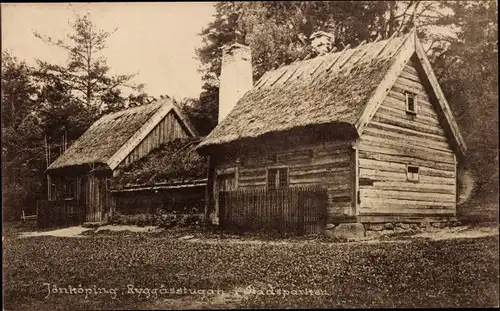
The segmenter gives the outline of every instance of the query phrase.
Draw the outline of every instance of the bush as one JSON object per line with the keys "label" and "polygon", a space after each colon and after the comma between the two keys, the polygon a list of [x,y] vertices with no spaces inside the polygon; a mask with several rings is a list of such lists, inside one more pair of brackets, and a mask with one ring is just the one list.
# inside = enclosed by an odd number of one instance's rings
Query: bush
{"label": "bush", "polygon": [[109,222],[112,224],[117,225],[136,225],[142,227],[155,224],[154,223],[154,215],[148,214],[125,215],[117,213],[111,218]]}
{"label": "bush", "polygon": [[187,226],[199,224],[203,221],[204,215],[199,213],[197,209],[193,208],[187,211],[179,212],[174,211],[172,212],[162,208],[156,210],[156,214],[142,214],[126,215],[117,213],[110,218],[109,223],[116,225],[130,225],[145,226],[152,225],[167,229],[177,226]]}
{"label": "bush", "polygon": [[182,212],[172,211],[174,212],[169,212],[164,209],[157,209],[156,214],[155,221],[155,225],[161,228],[171,228],[175,226],[187,226],[199,224],[203,221],[203,214],[200,214],[196,208],[193,208],[189,210],[186,209]]}
{"label": "bush", "polygon": [[4,220],[19,220],[21,215],[23,206],[26,202],[26,191],[23,186],[17,183],[10,184],[5,184],[2,192],[3,206],[3,214]]}

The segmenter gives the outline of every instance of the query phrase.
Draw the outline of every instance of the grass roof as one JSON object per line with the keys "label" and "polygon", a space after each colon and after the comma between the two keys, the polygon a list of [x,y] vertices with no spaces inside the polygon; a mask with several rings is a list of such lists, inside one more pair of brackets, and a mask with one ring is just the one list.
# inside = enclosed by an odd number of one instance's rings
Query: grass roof
{"label": "grass roof", "polygon": [[199,155],[195,149],[200,140],[199,138],[187,138],[183,139],[176,139],[155,149],[143,158],[124,167],[119,175],[113,178],[113,188],[127,187],[129,185],[153,185],[158,183],[179,182],[186,182],[206,178],[207,174],[207,159]]}
{"label": "grass roof", "polygon": [[160,108],[164,104],[163,100],[153,103],[132,108],[103,116],[98,120],[76,141],[59,157],[49,166],[48,170],[70,166],[74,166],[95,163],[105,164],[109,158],[117,152],[121,146],[151,118]]}

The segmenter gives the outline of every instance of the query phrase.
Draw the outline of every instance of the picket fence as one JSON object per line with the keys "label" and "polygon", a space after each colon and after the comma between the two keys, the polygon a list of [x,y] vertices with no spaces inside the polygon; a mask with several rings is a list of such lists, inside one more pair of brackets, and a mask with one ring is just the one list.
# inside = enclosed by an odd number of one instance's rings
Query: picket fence
{"label": "picket fence", "polygon": [[309,187],[296,187],[280,190],[269,190],[265,189],[251,190],[221,191],[218,198],[220,224],[228,230],[242,232],[248,231],[266,233],[292,234],[301,235],[321,232],[326,224],[327,213],[326,209],[328,198],[326,189]]}

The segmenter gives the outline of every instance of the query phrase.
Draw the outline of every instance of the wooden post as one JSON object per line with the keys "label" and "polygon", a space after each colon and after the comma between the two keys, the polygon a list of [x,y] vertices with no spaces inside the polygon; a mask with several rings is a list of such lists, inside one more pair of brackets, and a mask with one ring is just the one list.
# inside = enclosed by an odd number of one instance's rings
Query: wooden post
{"label": "wooden post", "polygon": [[47,148],[48,150],[47,136],[45,132],[44,137],[44,147],[45,153],[46,165],[46,169],[49,165],[48,152]]}
{"label": "wooden post", "polygon": [[207,163],[208,161],[207,170],[207,183],[205,191],[205,216],[207,220],[209,219],[210,215],[210,214],[215,208],[213,191],[214,183],[214,168],[212,156],[208,156],[208,158]]}
{"label": "wooden post", "polygon": [[41,226],[41,219],[40,208],[39,204],[40,206],[40,201],[38,201],[37,204],[37,228],[40,228]]}
{"label": "wooden post", "polygon": [[351,157],[350,161],[351,161],[350,165],[351,173],[352,178],[351,179],[352,196],[351,194],[351,207],[350,216],[356,215],[359,211],[358,204],[359,206],[359,148],[359,139],[354,140],[351,145],[352,150]]}
{"label": "wooden post", "polygon": [[51,199],[51,179],[49,174],[47,174],[47,200],[50,201]]}

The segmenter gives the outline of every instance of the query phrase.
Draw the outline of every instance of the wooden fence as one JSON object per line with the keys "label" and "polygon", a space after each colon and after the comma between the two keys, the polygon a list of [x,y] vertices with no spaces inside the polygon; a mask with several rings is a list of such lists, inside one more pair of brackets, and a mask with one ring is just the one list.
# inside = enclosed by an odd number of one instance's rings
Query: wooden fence
{"label": "wooden fence", "polygon": [[287,234],[296,234],[300,235],[321,232],[326,224],[327,210],[326,212],[328,198],[326,189],[314,188],[297,187],[281,190],[246,190],[219,192],[219,196],[218,200],[220,224],[229,230],[242,232],[245,231]]}
{"label": "wooden fence", "polygon": [[83,205],[78,200],[55,200],[51,201],[37,201],[37,224],[38,228],[43,228],[62,227],[76,225],[83,223],[85,219],[85,210]]}

